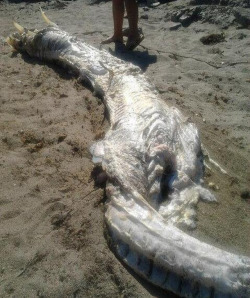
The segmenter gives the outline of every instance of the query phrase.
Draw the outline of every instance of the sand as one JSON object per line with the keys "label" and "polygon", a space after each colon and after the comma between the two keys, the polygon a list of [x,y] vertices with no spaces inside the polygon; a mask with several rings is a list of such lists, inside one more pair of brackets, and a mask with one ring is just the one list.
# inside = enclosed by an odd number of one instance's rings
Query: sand
{"label": "sand", "polygon": [[[80,84],[73,75],[52,64],[48,64],[18,53],[12,53],[4,38],[14,31],[12,19],[29,28],[42,28],[44,24],[39,14],[39,6],[43,7],[49,17],[62,28],[91,44],[98,47],[101,41],[112,33],[111,2],[103,2],[93,5],[81,0],[58,2],[16,1],[0,1],[0,201],[0,297],[175,297],[145,282],[126,267],[115,257],[107,244],[104,234],[105,190],[96,187],[91,175],[94,168],[88,148],[93,142],[102,137],[109,126],[101,100],[93,96],[90,90]],[[179,11],[192,8],[186,0],[160,4],[156,9],[148,9],[145,3],[140,4],[140,23],[145,35],[144,43],[131,53],[120,51],[115,54],[140,66],[146,75],[150,77],[166,102],[177,107],[198,126],[203,144],[209,154],[228,174],[223,174],[218,168],[210,164],[210,169],[206,169],[205,184],[213,190],[219,202],[215,204],[198,203],[198,228],[194,231],[188,231],[191,235],[229,251],[250,256],[250,164],[249,160],[250,146],[250,97],[250,37],[246,15],[250,15],[245,1],[227,1],[225,6],[204,6],[205,1],[192,1],[198,8],[197,15],[173,30],[171,20],[179,21]],[[211,34],[218,34],[206,39],[210,44],[203,44],[200,39]],[[114,52],[114,45],[107,45],[106,49]]]}

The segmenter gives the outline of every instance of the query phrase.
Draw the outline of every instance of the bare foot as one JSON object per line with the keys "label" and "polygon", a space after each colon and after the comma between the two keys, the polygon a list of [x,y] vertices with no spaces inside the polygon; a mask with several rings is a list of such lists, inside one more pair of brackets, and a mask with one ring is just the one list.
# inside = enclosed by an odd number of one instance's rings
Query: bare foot
{"label": "bare foot", "polygon": [[101,44],[105,44],[116,43],[123,43],[123,38],[121,37],[117,37],[113,36],[101,42]]}

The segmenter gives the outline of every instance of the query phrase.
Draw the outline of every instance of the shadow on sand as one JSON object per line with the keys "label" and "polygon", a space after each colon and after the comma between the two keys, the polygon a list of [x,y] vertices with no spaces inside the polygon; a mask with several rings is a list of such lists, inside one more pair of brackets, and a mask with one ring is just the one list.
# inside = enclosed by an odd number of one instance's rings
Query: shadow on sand
{"label": "shadow on sand", "polygon": [[137,50],[137,49],[133,51],[127,51],[125,45],[120,43],[116,43],[113,51],[110,47],[109,52],[113,55],[122,60],[128,62],[130,62],[135,65],[141,68],[143,72],[145,72],[150,64],[156,63],[157,61],[157,57],[158,56],[149,54],[147,50],[141,51]]}

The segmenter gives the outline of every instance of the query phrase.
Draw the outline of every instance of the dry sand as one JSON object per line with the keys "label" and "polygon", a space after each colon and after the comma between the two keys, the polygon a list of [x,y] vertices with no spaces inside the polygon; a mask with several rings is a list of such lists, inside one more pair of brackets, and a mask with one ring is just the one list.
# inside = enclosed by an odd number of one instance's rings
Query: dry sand
{"label": "dry sand", "polygon": [[[91,177],[93,166],[88,149],[95,139],[101,138],[108,128],[108,122],[105,118],[105,111],[100,99],[96,98],[71,75],[55,65],[46,64],[17,53],[13,53],[3,40],[14,30],[12,23],[13,18],[28,28],[40,28],[44,26],[39,14],[40,5],[47,11],[47,15],[62,28],[91,44],[96,46],[112,32],[111,2],[89,6],[85,1],[74,1],[61,1],[63,8],[55,1],[29,3],[33,1],[13,3],[6,1],[0,2],[0,197],[0,297],[175,297],[144,282],[118,261],[109,248],[105,240],[103,219],[105,202],[104,189],[96,188]],[[182,26],[175,30],[170,30],[169,19],[184,7],[189,8],[188,1],[173,1],[148,10],[143,3],[140,9],[140,22],[145,34],[145,41],[132,53],[118,52],[119,56],[140,66],[152,80],[167,103],[176,106],[199,127],[202,142],[210,154],[228,173],[223,175],[216,167],[206,170],[205,183],[213,188],[219,204],[198,203],[198,228],[189,234],[230,251],[250,256],[250,201],[249,197],[250,181],[249,169],[250,137],[250,98],[250,35],[243,18],[235,19],[235,6],[202,6],[201,17],[187,26]],[[222,33],[225,40],[216,44],[204,45],[199,39],[212,33]],[[243,14],[249,12],[249,8],[242,8],[248,1],[233,1],[239,4]],[[114,46],[106,46],[110,51],[114,51]],[[207,1],[192,1],[200,4]]]}

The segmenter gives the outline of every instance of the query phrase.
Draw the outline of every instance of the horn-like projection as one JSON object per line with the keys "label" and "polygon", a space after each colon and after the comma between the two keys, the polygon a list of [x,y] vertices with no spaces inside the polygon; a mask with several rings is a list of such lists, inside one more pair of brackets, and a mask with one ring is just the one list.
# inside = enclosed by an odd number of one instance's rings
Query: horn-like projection
{"label": "horn-like projection", "polygon": [[16,50],[13,45],[12,39],[9,37],[6,38],[6,43],[10,46],[13,51],[15,51]]}
{"label": "horn-like projection", "polygon": [[[21,26],[21,25],[14,21],[13,23],[15,27],[21,35],[22,34],[25,32],[28,36],[29,36],[33,37],[35,34],[35,32],[28,30],[25,28]],[[6,41],[8,42],[7,39]]]}
{"label": "horn-like projection", "polygon": [[23,27],[16,22],[14,21],[13,23],[15,27],[21,35],[22,34],[26,31],[25,30],[24,27]]}
{"label": "horn-like projection", "polygon": [[46,23],[47,24],[51,26],[58,26],[56,24],[49,20],[49,19],[45,14],[41,7],[40,8],[40,12],[41,10],[42,17]]}

